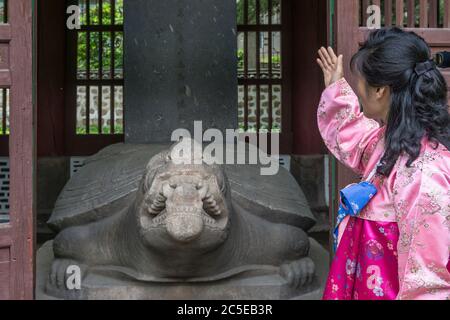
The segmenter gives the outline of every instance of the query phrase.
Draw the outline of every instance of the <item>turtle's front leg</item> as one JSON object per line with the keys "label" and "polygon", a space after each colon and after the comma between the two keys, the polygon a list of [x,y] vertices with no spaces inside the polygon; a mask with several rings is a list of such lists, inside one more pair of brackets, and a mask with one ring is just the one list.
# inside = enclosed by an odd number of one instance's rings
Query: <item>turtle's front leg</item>
{"label": "turtle's front leg", "polygon": [[80,263],[85,255],[86,247],[85,239],[83,239],[87,234],[86,226],[81,227],[73,227],[61,231],[53,241],[53,248],[55,259],[52,264],[48,278],[48,288],[63,290],[70,290],[71,288],[68,280],[72,279],[75,283],[79,280],[80,284],[86,274],[88,267],[85,263]]}
{"label": "turtle's front leg", "polygon": [[84,261],[90,264],[92,255],[88,253],[91,251],[90,246],[94,246],[98,244],[93,237],[92,225],[88,225],[86,226],[79,226],[66,229],[60,232],[53,241],[53,248],[55,259],[60,259],[80,261]]}
{"label": "turtle's front leg", "polygon": [[101,221],[82,226],[76,226],[63,230],[58,234],[53,243],[53,249],[55,258],[79,261],[89,266],[102,265],[117,265],[117,256],[114,250],[117,249],[117,218],[110,218]]}

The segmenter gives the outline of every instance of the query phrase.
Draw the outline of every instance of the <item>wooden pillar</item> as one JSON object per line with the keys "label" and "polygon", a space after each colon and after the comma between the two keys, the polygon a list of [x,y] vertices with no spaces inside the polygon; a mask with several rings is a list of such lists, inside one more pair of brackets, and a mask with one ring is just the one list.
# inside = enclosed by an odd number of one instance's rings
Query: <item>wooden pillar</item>
{"label": "wooden pillar", "polygon": [[35,198],[34,178],[35,170],[35,112],[33,94],[33,82],[34,78],[33,65],[33,40],[32,36],[33,24],[33,5],[37,2],[28,0],[8,1],[9,15],[9,24],[11,29],[10,52],[10,69],[11,77],[10,100],[10,123],[11,129],[10,140],[10,212],[11,220],[9,226],[9,233],[11,242],[10,253],[10,290],[9,299],[32,299],[34,295],[34,249],[35,238],[34,234],[35,226],[34,212]]}
{"label": "wooden pillar", "polygon": [[324,89],[322,72],[315,62],[318,54],[317,51],[321,46],[327,46],[327,25],[326,21],[327,17],[327,3],[323,0],[304,0],[302,1],[293,1],[292,6],[293,21],[292,28],[293,32],[292,37],[292,53],[293,58],[292,69],[292,125],[294,141],[293,146],[293,153],[299,155],[322,154],[326,152],[326,148],[324,145],[317,126],[317,108],[320,98],[322,90]]}

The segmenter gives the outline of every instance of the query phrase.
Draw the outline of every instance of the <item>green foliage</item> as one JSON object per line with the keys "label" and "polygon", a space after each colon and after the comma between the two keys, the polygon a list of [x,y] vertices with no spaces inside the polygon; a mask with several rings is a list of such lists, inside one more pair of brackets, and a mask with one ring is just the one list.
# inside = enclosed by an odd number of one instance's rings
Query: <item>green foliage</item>
{"label": "green foliage", "polygon": [[[79,72],[87,70],[87,32],[80,31],[78,34],[78,45],[77,64]],[[91,70],[99,70],[100,66],[99,64],[100,32],[90,32],[90,58],[91,56],[90,67]],[[116,69],[121,69],[123,65],[123,32],[116,32],[113,40],[114,60],[114,65]],[[112,32],[103,32],[102,36],[103,48],[102,58],[104,70],[110,70],[111,66],[111,60],[112,52],[111,50]],[[111,3],[104,1],[103,5],[102,24],[109,25],[112,23],[111,18]],[[123,24],[123,0],[116,0],[115,21],[116,24]],[[89,9],[91,24],[94,25],[99,25],[99,6],[91,6]],[[83,14],[81,18],[82,24],[86,24],[86,14]]]}
{"label": "green foliage", "polygon": [[[252,24],[256,23],[256,0],[248,0],[248,23]],[[244,5],[245,5],[244,0],[236,0],[237,8],[237,18],[238,24],[244,24],[244,12],[245,14]],[[260,0],[260,15],[262,16],[268,14],[268,0]],[[280,12],[281,8],[280,4],[281,0],[273,0],[273,12]]]}
{"label": "green foliage", "polygon": [[[96,125],[91,125],[89,128],[90,131],[89,134],[99,134],[99,127]],[[76,132],[77,135],[86,135],[87,133],[86,128],[84,127],[77,127]],[[121,134],[125,131],[123,131],[123,126],[121,125],[116,125],[114,129],[115,130],[115,134]],[[103,127],[102,130],[102,134],[111,134],[111,129],[108,125],[108,127]]]}
{"label": "green foliage", "polygon": [[277,54],[279,55],[276,55],[272,56],[272,64],[275,65],[279,65],[281,62],[281,55]]}
{"label": "green foliage", "polygon": [[[239,70],[243,70],[244,68],[244,50],[241,49],[237,51],[238,67]],[[272,56],[272,65],[275,66],[280,65],[281,63],[281,55],[279,54]],[[265,57],[260,59],[261,64],[266,65],[268,64],[268,57]]]}
{"label": "green foliage", "polygon": [[7,23],[7,16],[5,8],[5,1],[7,0],[0,0],[0,23]]}
{"label": "green foliage", "polygon": [[3,129],[1,127],[0,130],[0,136],[6,135],[10,135],[10,128],[11,127],[7,126],[5,132],[6,133],[3,133]]}
{"label": "green foliage", "polygon": [[244,50],[240,49],[240,51],[239,49],[237,55],[238,61],[238,69],[240,70],[244,69]]}
{"label": "green foliage", "polygon": [[[77,56],[78,70],[87,70],[87,32],[78,32],[78,54]],[[99,43],[100,39],[99,32],[90,32],[90,70],[99,70]],[[123,65],[123,33],[115,33],[114,44],[114,64],[116,69],[121,69]],[[103,32],[102,38],[103,44],[103,50],[102,57],[104,70],[109,70],[111,66],[111,33],[107,32]]]}

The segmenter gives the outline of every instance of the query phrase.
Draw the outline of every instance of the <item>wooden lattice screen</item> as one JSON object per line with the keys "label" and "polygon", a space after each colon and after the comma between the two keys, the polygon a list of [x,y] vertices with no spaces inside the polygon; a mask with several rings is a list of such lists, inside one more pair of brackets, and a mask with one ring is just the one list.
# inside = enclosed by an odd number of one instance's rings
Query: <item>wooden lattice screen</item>
{"label": "wooden lattice screen", "polygon": [[123,0],[68,0],[67,5],[79,5],[81,29],[67,30],[67,72],[66,97],[67,121],[66,126],[67,150],[70,155],[88,155],[96,152],[107,145],[123,141],[123,87],[124,83],[123,64]]}
{"label": "wooden lattice screen", "polygon": [[360,0],[360,26],[364,26],[364,21],[366,21],[368,17],[368,13],[365,9],[372,5],[378,5],[382,11],[382,26],[398,26],[412,28],[449,28],[449,2],[446,0],[384,0]]}
{"label": "wooden lattice screen", "polygon": [[[450,1],[446,0],[361,0],[352,6],[358,5],[357,13],[359,21],[357,30],[359,43],[363,41],[370,30],[364,25],[368,18],[367,7],[370,5],[378,5],[381,9],[382,16],[381,23],[382,26],[397,26],[414,31],[424,38],[429,44],[432,49],[433,53],[444,50],[450,51]],[[445,77],[450,89],[450,70],[441,70]],[[357,48],[354,43],[353,48]]]}
{"label": "wooden lattice screen", "polygon": [[[288,87],[286,83],[290,81],[289,62],[285,55],[290,49],[289,29],[290,25],[289,13],[291,0],[237,0],[237,31],[238,53],[238,121],[241,131],[247,133],[280,133],[282,141],[286,141],[285,136],[291,132],[291,126],[288,109],[290,107]],[[290,147],[282,145],[282,150],[287,153]]]}

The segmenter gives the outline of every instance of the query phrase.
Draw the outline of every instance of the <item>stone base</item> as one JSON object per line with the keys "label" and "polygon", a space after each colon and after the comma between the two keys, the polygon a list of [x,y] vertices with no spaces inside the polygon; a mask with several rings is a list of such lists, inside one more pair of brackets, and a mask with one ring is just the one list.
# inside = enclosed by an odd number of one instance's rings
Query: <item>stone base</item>
{"label": "stone base", "polygon": [[[289,299],[298,300],[317,300],[321,299],[328,271],[329,261],[329,255],[315,240],[311,239],[311,245],[310,256],[316,266],[316,278],[313,284],[300,290],[292,290],[280,275],[269,275],[245,277],[209,283],[191,285],[179,284],[144,284],[127,280],[119,280],[97,274],[88,274],[83,281],[82,290],[67,291],[64,295],[64,299],[99,300],[285,300]],[[50,240],[37,251],[37,271],[36,300],[51,300],[56,299],[46,293],[46,283],[53,258],[52,243]]]}

